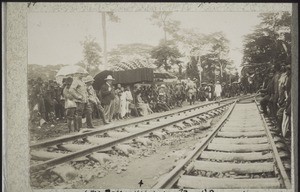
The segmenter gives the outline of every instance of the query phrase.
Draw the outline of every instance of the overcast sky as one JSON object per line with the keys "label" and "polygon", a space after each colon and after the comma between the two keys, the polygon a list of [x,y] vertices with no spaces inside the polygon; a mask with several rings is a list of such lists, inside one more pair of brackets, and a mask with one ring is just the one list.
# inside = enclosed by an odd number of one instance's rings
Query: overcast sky
{"label": "overcast sky", "polygon": [[[74,64],[83,59],[82,48],[80,42],[84,40],[85,36],[92,35],[103,49],[101,13],[80,13],[29,13],[28,18],[28,63],[44,65],[53,64]],[[181,22],[181,28],[195,28],[205,34],[219,31],[223,31],[230,42],[230,57],[234,62],[236,66],[240,65],[242,56],[243,40],[243,36],[251,33],[255,25],[259,24],[258,12],[173,12],[172,18]],[[149,19],[151,12],[116,12],[116,14],[122,20],[118,23],[107,22],[107,37],[108,51],[120,44],[143,43],[156,46],[163,37],[163,31],[159,28],[151,23]]]}

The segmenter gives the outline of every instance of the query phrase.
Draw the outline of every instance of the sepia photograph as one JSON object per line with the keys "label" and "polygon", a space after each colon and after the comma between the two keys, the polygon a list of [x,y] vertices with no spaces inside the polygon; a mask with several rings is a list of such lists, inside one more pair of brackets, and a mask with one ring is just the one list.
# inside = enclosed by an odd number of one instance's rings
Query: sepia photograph
{"label": "sepia photograph", "polygon": [[44,6],[52,3],[26,3],[28,10],[25,20],[27,24],[26,35],[27,40],[26,87],[27,122],[23,122],[28,128],[28,181],[32,190],[51,189],[173,189],[181,190],[198,189],[232,189],[289,190],[294,189],[298,176],[294,173],[295,137],[297,133],[295,123],[295,94],[293,86],[298,80],[293,80],[293,66],[298,63],[294,59],[296,54],[293,35],[295,28],[293,20],[294,9],[292,3],[277,3],[274,10],[265,11],[269,4],[261,4],[262,9],[245,11],[242,6],[239,11],[222,10],[217,2],[209,6],[216,6],[216,11],[186,11],[163,9],[152,10],[68,11],[59,10],[60,4],[56,4],[57,11],[45,11]]}

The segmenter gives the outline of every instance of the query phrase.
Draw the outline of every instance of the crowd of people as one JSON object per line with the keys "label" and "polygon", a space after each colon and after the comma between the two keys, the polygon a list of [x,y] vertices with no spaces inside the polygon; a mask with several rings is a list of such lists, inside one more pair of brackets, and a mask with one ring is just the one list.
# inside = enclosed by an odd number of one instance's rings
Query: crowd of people
{"label": "crowd of people", "polygon": [[[216,92],[215,87],[219,85],[218,81],[216,85],[203,83],[201,86],[197,86],[195,81],[188,79],[185,81],[179,81],[175,83],[165,84],[137,84],[133,86],[123,86],[120,84],[115,85],[113,77],[110,74],[106,79],[100,90],[94,90],[93,85],[94,80],[93,77],[81,74],[77,74],[63,79],[62,85],[52,80],[44,81],[40,78],[30,80],[28,89],[30,117],[30,122],[39,127],[46,122],[52,126],[58,121],[63,120],[67,122],[70,132],[79,131],[82,126],[82,118],[86,118],[86,125],[89,129],[94,127],[92,121],[95,118],[100,118],[106,124],[114,120],[125,119],[134,116],[145,116],[153,113],[167,111],[177,107],[182,107],[183,102],[188,101],[192,106],[197,100],[202,101],[213,100],[216,93],[218,97],[222,93],[225,93],[227,89],[224,85],[223,92],[220,90]],[[231,96],[231,94],[226,94],[224,96]]]}
{"label": "crowd of people", "polygon": [[[93,119],[97,118],[102,120],[105,125],[113,121],[132,117],[145,116],[151,114],[170,110],[176,107],[182,107],[184,101],[187,101],[191,106],[197,101],[202,102],[216,100],[223,98],[233,97],[245,93],[246,88],[241,84],[236,82],[228,84],[216,81],[215,84],[203,82],[199,84],[196,79],[179,80],[174,83],[152,84],[142,84],[128,85],[114,84],[114,78],[109,74],[100,90],[94,90],[93,85],[94,80],[93,77],[80,74],[76,74],[63,79],[63,84],[61,85],[52,80],[43,82],[41,78],[29,81],[29,100],[30,122],[39,127],[44,123],[49,123],[52,127],[60,119],[66,121],[70,132],[78,131],[83,127],[82,119],[86,117],[86,127],[93,128]],[[279,126],[284,128],[284,136],[290,125],[290,66],[283,66],[279,69],[275,67],[266,77],[261,89],[257,92],[262,93],[263,98],[261,102],[262,111],[272,117],[276,118]]]}
{"label": "crowd of people", "polygon": [[263,84],[258,92],[262,95],[263,98],[260,102],[262,112],[270,117],[277,122],[277,126],[281,131],[283,137],[285,137],[290,129],[291,125],[291,70],[290,65],[282,64],[284,65],[276,65],[270,69],[268,75],[266,75]]}

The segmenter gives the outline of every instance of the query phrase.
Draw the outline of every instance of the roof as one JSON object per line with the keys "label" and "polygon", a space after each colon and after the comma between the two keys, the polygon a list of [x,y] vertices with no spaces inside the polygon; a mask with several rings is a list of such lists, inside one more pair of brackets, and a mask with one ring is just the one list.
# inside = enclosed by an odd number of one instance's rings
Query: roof
{"label": "roof", "polygon": [[172,79],[177,78],[175,76],[171,75],[168,73],[153,73],[154,77],[155,78],[168,79]]}

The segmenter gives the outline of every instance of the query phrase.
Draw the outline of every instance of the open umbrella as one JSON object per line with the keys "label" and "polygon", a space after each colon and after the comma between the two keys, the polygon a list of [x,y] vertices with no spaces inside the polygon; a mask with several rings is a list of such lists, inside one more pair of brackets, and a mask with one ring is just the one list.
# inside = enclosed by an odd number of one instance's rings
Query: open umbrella
{"label": "open umbrella", "polygon": [[65,76],[75,74],[88,74],[88,72],[83,68],[79,66],[75,65],[70,65],[68,66],[62,67],[58,72],[56,75],[56,77],[63,76]]}
{"label": "open umbrella", "polygon": [[113,75],[113,71],[112,71],[107,70],[103,71],[97,74],[94,78],[93,88],[96,90],[100,90],[102,85],[106,82],[105,81],[104,79],[109,75]]}

